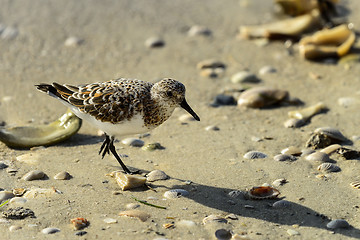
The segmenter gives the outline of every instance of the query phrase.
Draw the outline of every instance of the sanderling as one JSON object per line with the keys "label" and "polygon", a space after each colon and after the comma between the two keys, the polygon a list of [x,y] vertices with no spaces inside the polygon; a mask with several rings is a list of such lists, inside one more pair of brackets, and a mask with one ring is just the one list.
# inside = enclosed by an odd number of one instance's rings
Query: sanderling
{"label": "sanderling", "polygon": [[185,99],[185,86],[181,83],[173,79],[166,78],[156,83],[152,83],[134,79],[119,78],[121,79],[76,86],[66,84],[62,85],[57,83],[36,85],[37,89],[50,95],[58,99],[67,106],[80,118],[86,120],[100,129],[105,133],[105,139],[100,148],[99,154],[102,154],[102,159],[108,153],[112,153],[126,173],[131,173],[122,161],[117,153],[113,144],[115,137],[133,134],[145,133],[160,125],[170,117],[174,109],[179,106],[183,108],[193,116],[196,120],[200,121],[200,119],[187,103]]}

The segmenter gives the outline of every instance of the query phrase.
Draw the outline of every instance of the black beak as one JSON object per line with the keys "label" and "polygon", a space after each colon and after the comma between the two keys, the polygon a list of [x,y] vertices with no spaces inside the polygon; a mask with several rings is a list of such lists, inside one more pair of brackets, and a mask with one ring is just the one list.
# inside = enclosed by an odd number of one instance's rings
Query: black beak
{"label": "black beak", "polygon": [[180,106],[184,109],[190,114],[192,115],[195,120],[200,121],[200,118],[198,116],[192,109],[188,104],[185,99],[181,102]]}

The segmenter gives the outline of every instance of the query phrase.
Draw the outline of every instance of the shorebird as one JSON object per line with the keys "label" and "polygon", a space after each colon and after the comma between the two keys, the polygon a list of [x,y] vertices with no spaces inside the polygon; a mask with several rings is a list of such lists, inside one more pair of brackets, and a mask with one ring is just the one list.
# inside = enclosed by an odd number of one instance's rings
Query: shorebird
{"label": "shorebird", "polygon": [[37,89],[59,100],[68,107],[80,118],[96,126],[105,133],[105,139],[100,148],[99,155],[100,153],[103,159],[105,155],[112,153],[126,173],[131,174],[131,172],[122,161],[116,151],[114,144],[115,137],[134,134],[145,133],[159,126],[169,118],[176,107],[181,107],[193,116],[197,121],[201,120],[188,104],[185,99],[185,86],[180,82],[170,78],[165,78],[156,83],[147,82],[135,79],[121,78],[104,82],[100,82],[76,86],[65,84],[62,85],[57,83],[48,84],[44,83],[36,85]]}

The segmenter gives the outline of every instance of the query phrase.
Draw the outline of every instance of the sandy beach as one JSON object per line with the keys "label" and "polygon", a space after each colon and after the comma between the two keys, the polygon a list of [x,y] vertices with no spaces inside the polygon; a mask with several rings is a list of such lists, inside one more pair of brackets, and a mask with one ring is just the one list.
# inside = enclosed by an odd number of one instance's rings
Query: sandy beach
{"label": "sandy beach", "polygon": [[[282,41],[271,41],[264,45],[258,41],[237,38],[239,27],[277,21],[277,16],[273,14],[273,1],[253,0],[199,0],[137,0],[103,0],[51,1],[0,0],[0,25],[3,30],[0,36],[0,121],[5,127],[44,124],[54,121],[67,111],[66,106],[36,90],[34,84],[58,82],[75,85],[103,81],[123,77],[153,82],[166,77],[174,78],[186,85],[186,100],[202,121],[180,120],[188,112],[177,108],[169,120],[145,136],[127,136],[141,139],[146,144],[158,142],[163,146],[162,150],[148,151],[121,143],[121,139],[114,144],[129,169],[139,169],[143,175],[157,169],[165,172],[170,178],[149,183],[149,188],[144,187],[123,191],[109,173],[122,170],[113,156],[108,155],[102,160],[98,153],[103,137],[94,126],[84,121],[79,132],[65,141],[52,146],[30,149],[13,149],[0,142],[0,161],[8,167],[0,169],[0,191],[11,191],[16,188],[54,190],[28,199],[23,204],[20,200],[0,206],[0,239],[185,239],[216,239],[220,229],[238,239],[360,239],[359,205],[360,191],[349,184],[360,179],[360,158],[346,160],[335,154],[330,155],[330,160],[342,170],[325,174],[317,170],[318,165],[299,155],[291,161],[275,161],[274,157],[290,146],[303,150],[312,133],[319,127],[332,127],[338,129],[349,141],[340,145],[350,149],[360,151],[360,111],[360,64],[342,65],[333,60],[318,62],[305,60],[299,54],[295,45],[291,54]],[[213,107],[214,98],[228,89],[235,90],[258,86],[265,86],[288,91],[290,96],[301,100],[303,105],[281,104],[266,108],[244,108],[234,105]],[[241,191],[265,184],[271,184],[278,179],[286,179],[285,184],[275,187],[281,194],[274,199],[257,200],[230,196],[231,191]],[[311,106],[323,102],[327,110],[313,116],[304,126],[297,128],[284,128],[289,112]],[[197,64],[205,59],[216,59],[226,66],[217,77],[207,77],[200,74]],[[349,12],[346,17],[354,26],[355,31],[360,30],[360,2],[348,0],[338,3]],[[2,213],[15,206],[31,209],[35,216],[22,219],[7,219]],[[261,80],[254,83],[232,83],[231,76],[245,69],[254,74]],[[145,221],[118,215],[129,208],[139,205],[136,209],[150,215]],[[206,26],[211,31],[210,35],[189,36],[188,31],[194,25]],[[47,175],[40,180],[26,181],[21,177],[33,170],[41,170]],[[164,193],[172,189],[185,189],[188,195],[173,199],[164,198]],[[351,225],[347,228],[330,229],[326,226],[333,219],[344,219]],[[70,218],[87,218],[89,225],[82,229],[74,230]],[[163,47],[149,48],[144,42],[151,37],[159,37],[164,43]],[[266,158],[248,159],[243,156],[250,151],[258,151],[266,154]],[[54,175],[65,170],[72,176],[67,180],[55,180]],[[282,199],[289,202],[285,207],[274,208],[273,203]],[[262,74],[258,73],[264,66],[270,66],[277,71]],[[44,234],[42,230],[49,227],[60,230],[52,234]],[[221,220],[207,222],[203,219],[214,214]],[[163,209],[139,203],[136,199],[167,208]],[[25,160],[20,162],[18,157],[26,154]],[[72,36],[74,41],[65,43]]]}

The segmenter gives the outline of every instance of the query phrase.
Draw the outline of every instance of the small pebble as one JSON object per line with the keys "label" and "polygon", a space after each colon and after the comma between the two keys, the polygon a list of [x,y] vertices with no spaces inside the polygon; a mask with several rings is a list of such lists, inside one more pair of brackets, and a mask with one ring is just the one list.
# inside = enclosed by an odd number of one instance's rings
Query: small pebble
{"label": "small pebble", "polygon": [[5,27],[1,33],[0,35],[2,39],[7,40],[12,40],[16,38],[18,34],[19,33],[17,29],[13,27]]}
{"label": "small pebble", "polygon": [[220,94],[216,96],[212,104],[209,104],[213,107],[224,106],[236,105],[237,104],[235,98],[232,96],[221,94]]}
{"label": "small pebble", "polygon": [[16,196],[10,191],[0,191],[0,203],[4,201],[12,198]]}
{"label": "small pebble", "polygon": [[355,103],[356,105],[356,99],[351,97],[341,97],[343,98],[339,98],[337,102],[338,102],[339,105],[345,108],[347,108],[353,106]]}
{"label": "small pebble", "polygon": [[113,224],[118,222],[117,219],[109,218],[105,218],[103,221],[108,224]]}
{"label": "small pebble", "polygon": [[0,161],[0,170],[3,169],[7,168],[9,166],[7,164],[2,161]]}
{"label": "small pebble", "polygon": [[207,60],[200,61],[197,65],[197,69],[202,69],[211,68],[215,69],[216,68],[221,68],[225,69],[226,67],[226,65],[222,62],[218,60],[212,59],[205,59]]}
{"label": "small pebble", "polygon": [[165,180],[169,178],[167,174],[164,172],[160,170],[155,170],[151,171],[148,175],[147,173],[147,180],[148,182],[152,182],[160,180]]}
{"label": "small pebble", "polygon": [[18,225],[13,225],[9,227],[9,231],[16,231],[22,229],[22,227]]}
{"label": "small pebble", "polygon": [[38,170],[34,170],[32,171],[31,171],[26,174],[21,178],[26,181],[38,180],[44,178],[45,174],[43,171]]}
{"label": "small pebble", "polygon": [[291,207],[291,202],[290,202],[286,200],[281,200],[274,202],[272,206],[274,208],[279,209],[283,209]]}
{"label": "small pebble", "polygon": [[82,236],[88,233],[85,231],[78,231],[80,232],[76,232],[75,235],[78,236]]}
{"label": "small pebble", "polygon": [[232,238],[232,234],[229,230],[223,229],[218,229],[217,231],[216,229],[215,236],[218,240],[228,240]]}
{"label": "small pebble", "polygon": [[140,207],[140,204],[134,203],[130,203],[126,205],[126,209],[130,210],[131,209],[135,209]]}
{"label": "small pebble", "polygon": [[275,68],[271,66],[264,66],[259,70],[259,74],[261,75],[265,75],[270,73],[274,73],[277,72],[276,68]]}
{"label": "small pebble", "polygon": [[209,125],[211,126],[208,126],[204,129],[207,131],[219,131],[220,130],[219,127],[218,127],[214,125]]}
{"label": "small pebble", "polygon": [[197,36],[210,36],[212,35],[212,31],[208,28],[204,26],[195,25],[191,27],[188,32],[188,36],[192,36],[190,37]]}
{"label": "small pebble", "polygon": [[180,226],[188,227],[192,227],[196,226],[196,223],[192,221],[188,220],[181,220],[175,225]]}
{"label": "small pebble", "polygon": [[336,219],[331,221],[327,224],[327,228],[333,229],[344,228],[349,228],[350,226],[350,225],[346,220],[340,219]]}
{"label": "small pebble", "polygon": [[2,216],[5,218],[10,219],[23,219],[27,217],[35,217],[35,216],[34,212],[30,209],[21,207],[16,207],[14,208],[10,208],[2,212]]}
{"label": "small pebble", "polygon": [[181,115],[178,119],[180,122],[184,122],[195,121],[195,117],[194,119],[191,115],[187,114],[185,114]]}
{"label": "small pebble", "polygon": [[54,176],[54,179],[57,180],[67,180],[71,178],[71,176],[68,172],[64,171],[62,171],[60,172]]}
{"label": "small pebble", "polygon": [[204,224],[215,223],[213,222],[221,223],[225,223],[229,222],[223,217],[218,215],[211,214],[213,215],[210,215],[204,218],[203,221]]}
{"label": "small pebble", "polygon": [[243,157],[247,159],[258,159],[267,158],[267,155],[264,153],[257,151],[250,151],[246,153],[246,155],[245,153]]}
{"label": "small pebble", "polygon": [[147,151],[152,151],[166,149],[159,143],[150,143],[145,145],[141,148],[144,150]]}
{"label": "small pebble", "polygon": [[296,157],[291,155],[285,154],[280,154],[275,156],[274,155],[274,160],[277,161],[292,161],[296,160]]}
{"label": "small pebble", "polygon": [[149,48],[159,48],[164,46],[165,45],[165,41],[162,39],[158,37],[152,37],[148,38],[145,42],[145,46]]}
{"label": "small pebble", "polygon": [[167,191],[164,193],[164,197],[170,199],[180,198],[180,197],[184,196],[188,196],[189,194],[189,192],[183,189],[174,189]]}
{"label": "small pebble", "polygon": [[144,141],[140,139],[136,138],[126,138],[121,141],[124,145],[126,145],[136,147],[142,147],[144,145]]}
{"label": "small pebble", "polygon": [[22,197],[16,197],[12,198],[9,202],[11,204],[17,204],[21,205],[26,203],[27,201],[27,199]]}
{"label": "small pebble", "polygon": [[59,230],[61,229],[57,228],[47,227],[49,228],[44,228],[41,232],[44,234],[53,234],[61,231]]}
{"label": "small pebble", "polygon": [[287,232],[290,236],[299,235],[301,234],[297,231],[292,229],[288,229]]}
{"label": "small pebble", "polygon": [[84,42],[84,40],[73,36],[71,37],[69,37],[65,40],[64,45],[64,46],[69,47],[76,47],[80,45]]}
{"label": "small pebble", "polygon": [[300,128],[300,127],[305,125],[305,121],[302,119],[297,119],[291,118],[289,119],[284,122],[284,126],[287,128]]}
{"label": "small pebble", "polygon": [[311,154],[306,156],[305,159],[311,162],[330,162],[330,159],[328,154],[321,152],[315,152]]}
{"label": "small pebble", "polygon": [[260,79],[256,77],[256,75],[247,71],[242,71],[237,73],[233,75],[232,74],[231,81],[233,83],[259,83],[260,81]]}

